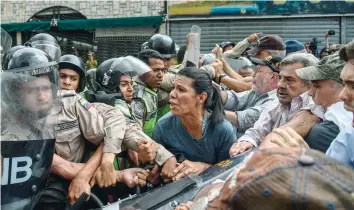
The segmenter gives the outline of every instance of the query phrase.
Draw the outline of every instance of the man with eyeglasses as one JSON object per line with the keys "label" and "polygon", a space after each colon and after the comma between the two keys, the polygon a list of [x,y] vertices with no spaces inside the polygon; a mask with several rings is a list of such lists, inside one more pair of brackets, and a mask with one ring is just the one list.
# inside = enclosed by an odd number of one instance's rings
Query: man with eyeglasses
{"label": "man with eyeglasses", "polygon": [[258,59],[252,56],[250,59],[256,66],[257,64],[256,70],[253,76],[253,80],[251,90],[240,93],[237,93],[233,90],[229,91],[222,91],[221,93],[227,119],[230,121],[237,130],[238,137],[240,137],[244,134],[247,129],[251,128],[258,119],[262,112],[270,103],[274,102],[278,102],[276,95],[276,89],[278,81],[278,76],[279,70],[278,66],[282,58],[278,56],[269,56],[262,59]]}

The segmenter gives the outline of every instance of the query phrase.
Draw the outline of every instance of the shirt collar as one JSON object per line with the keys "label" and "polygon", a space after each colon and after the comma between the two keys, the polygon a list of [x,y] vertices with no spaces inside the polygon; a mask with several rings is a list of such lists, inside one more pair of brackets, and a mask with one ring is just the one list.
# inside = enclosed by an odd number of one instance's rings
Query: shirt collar
{"label": "shirt collar", "polygon": [[278,90],[274,89],[266,93],[268,96],[272,96],[276,95],[277,91]]}

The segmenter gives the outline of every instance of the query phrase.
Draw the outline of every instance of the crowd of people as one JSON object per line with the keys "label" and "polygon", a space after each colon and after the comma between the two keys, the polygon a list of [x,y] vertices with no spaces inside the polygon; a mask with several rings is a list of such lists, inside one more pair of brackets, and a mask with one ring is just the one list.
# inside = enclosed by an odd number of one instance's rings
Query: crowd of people
{"label": "crowd of people", "polygon": [[[324,152],[332,165],[343,163],[342,177],[351,178],[351,184],[347,187],[352,200],[337,202],[340,207],[347,209],[354,208],[354,120],[354,40],[320,59],[308,52],[303,44],[296,40],[283,40],[280,36],[255,33],[237,43],[224,42],[210,50],[209,54],[200,55],[197,63],[189,59],[189,55],[198,53],[191,40],[195,34],[187,34],[187,44],[176,49],[176,42],[167,35],[155,34],[145,43],[137,54],[116,58],[111,58],[97,65],[92,55],[86,64],[76,55],[62,55],[54,36],[42,33],[32,37],[25,46],[14,46],[6,53],[2,62],[3,71],[1,76],[2,92],[1,99],[2,122],[1,131],[3,140],[27,140],[56,138],[55,149],[50,176],[35,209],[64,209],[78,199],[83,192],[89,193],[94,185],[105,188],[114,186],[121,181],[131,188],[137,186],[147,189],[161,184],[179,180],[187,176],[199,173],[220,162],[243,154],[255,148],[260,148],[236,168],[234,174],[226,182],[213,185],[195,199],[208,197],[207,209],[224,209],[237,208],[234,194],[245,186],[235,183],[250,176],[251,168],[256,171],[261,167],[284,167],[291,162],[290,157],[297,158],[304,155],[304,151],[319,150],[312,156],[324,158]],[[198,209],[191,201],[180,205],[177,209]],[[331,183],[329,179],[324,194],[336,193],[329,190]],[[216,189],[218,194],[210,200],[210,192]],[[280,158],[274,154],[282,154],[288,157]],[[280,183],[287,181],[278,179]]]}

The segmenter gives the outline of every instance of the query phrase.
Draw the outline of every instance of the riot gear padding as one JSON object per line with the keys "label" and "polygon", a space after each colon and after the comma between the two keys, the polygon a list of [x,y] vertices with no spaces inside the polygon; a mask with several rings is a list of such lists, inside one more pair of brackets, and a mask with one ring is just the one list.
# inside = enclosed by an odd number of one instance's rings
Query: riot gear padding
{"label": "riot gear padding", "polygon": [[[47,179],[50,173],[51,166],[54,152],[55,143],[55,139],[33,139],[33,141],[13,141],[2,138],[1,144],[2,168],[2,176],[3,180],[1,187],[1,209],[6,210],[30,210],[34,208],[41,195],[42,190],[45,188]],[[15,174],[14,178],[11,174]]]}
{"label": "riot gear padding", "polygon": [[80,75],[79,86],[78,90],[76,91],[80,92],[84,91],[86,82],[85,71],[85,66],[82,60],[78,57],[74,55],[63,55],[65,56],[61,56],[59,60],[59,71],[62,69],[68,69],[72,70],[76,72]]}
{"label": "riot gear padding", "polygon": [[[5,71],[1,73],[1,103],[7,110],[11,110],[11,114],[17,116],[33,114],[29,117],[33,119],[42,118],[48,110],[32,111],[28,109],[28,105],[23,102],[23,95],[32,92],[37,93],[45,91],[52,94],[50,101],[55,102],[58,87],[58,64],[54,61],[46,54],[38,49],[30,48],[22,48],[24,49],[17,50],[9,62],[8,67]],[[24,89],[23,86],[29,83],[33,83],[35,84],[32,89]],[[37,100],[35,97],[33,100]]]}
{"label": "riot gear padding", "polygon": [[152,36],[149,41],[148,44],[149,49],[152,49],[158,51],[165,59],[169,59],[175,57],[176,55],[176,45],[173,39],[170,37],[166,35],[158,34],[156,34]]}
{"label": "riot gear padding", "polygon": [[40,33],[32,37],[25,45],[28,45],[35,48],[39,49],[43,51],[50,56],[53,60],[58,61],[61,56],[61,51],[57,41],[54,37],[49,34],[44,33]]}
{"label": "riot gear padding", "polygon": [[3,66],[3,69],[7,69],[8,68],[8,64],[11,59],[13,55],[17,50],[25,48],[25,46],[21,45],[17,46],[15,46],[9,49],[4,58],[3,64],[2,68]]}

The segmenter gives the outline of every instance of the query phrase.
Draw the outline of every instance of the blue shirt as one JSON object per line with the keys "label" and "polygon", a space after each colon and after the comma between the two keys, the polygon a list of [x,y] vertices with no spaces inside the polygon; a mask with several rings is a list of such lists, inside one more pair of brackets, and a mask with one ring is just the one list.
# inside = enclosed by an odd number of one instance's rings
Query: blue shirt
{"label": "blue shirt", "polygon": [[348,127],[339,133],[339,134],[336,138],[331,144],[329,148],[326,153],[329,156],[337,160],[345,163],[354,168],[354,129],[352,126],[348,126]]}
{"label": "blue shirt", "polygon": [[215,164],[229,158],[229,150],[236,139],[236,134],[230,122],[226,120],[219,124],[212,130],[209,126],[209,120],[206,124],[204,134],[199,140],[194,138],[183,126],[179,117],[168,113],[158,121],[152,136],[155,141],[162,145],[173,154],[183,154],[186,159],[195,162],[202,162],[210,164]]}

